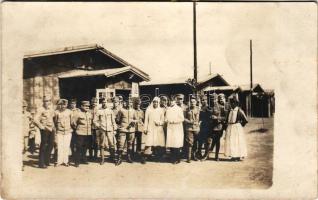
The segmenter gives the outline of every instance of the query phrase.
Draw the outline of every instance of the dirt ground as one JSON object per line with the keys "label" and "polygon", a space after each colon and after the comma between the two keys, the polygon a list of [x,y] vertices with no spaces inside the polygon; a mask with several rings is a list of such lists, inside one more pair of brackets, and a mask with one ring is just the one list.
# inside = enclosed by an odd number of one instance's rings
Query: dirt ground
{"label": "dirt ground", "polygon": [[[268,131],[262,132],[258,130],[263,127],[261,118],[251,118],[245,128],[248,147],[248,157],[242,162],[230,162],[225,160],[217,162],[213,160],[193,162],[189,164],[184,161],[177,165],[166,162],[162,163],[153,162],[149,162],[145,165],[138,163],[131,164],[126,162],[119,166],[110,163],[106,163],[102,166],[97,163],[91,163],[88,165],[80,165],[79,169],[72,166],[68,167],[61,166],[56,168],[52,166],[47,169],[41,169],[37,168],[37,154],[33,155],[28,155],[27,165],[23,173],[23,184],[26,190],[31,186],[41,185],[45,188],[49,188],[53,186],[59,188],[67,188],[73,186],[81,188],[94,187],[103,187],[110,184],[114,187],[122,187],[129,188],[135,186],[142,187],[167,188],[185,184],[189,187],[204,189],[219,189],[234,188],[241,189],[245,188],[254,189],[265,189],[270,187],[272,183],[273,157],[273,118],[264,118],[264,127]],[[222,153],[219,157],[224,158]],[[214,156],[212,152],[210,157]]]}

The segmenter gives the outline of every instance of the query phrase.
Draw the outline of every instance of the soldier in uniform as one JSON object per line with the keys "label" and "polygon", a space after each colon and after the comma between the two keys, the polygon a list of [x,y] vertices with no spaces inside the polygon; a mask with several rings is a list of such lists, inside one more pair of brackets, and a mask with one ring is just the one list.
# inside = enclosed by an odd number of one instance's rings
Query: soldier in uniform
{"label": "soldier in uniform", "polygon": [[[91,138],[92,138],[91,144],[92,144],[90,148],[89,149],[89,154],[90,160],[96,160],[97,158],[98,149],[96,141],[96,132],[97,128],[93,123],[92,126],[92,134]],[[97,98],[93,97],[91,100],[91,107],[90,111],[92,115],[93,121],[98,111],[98,103]]]}
{"label": "soldier in uniform", "polygon": [[69,150],[72,134],[71,121],[72,117],[72,113],[68,108],[67,110],[68,100],[64,99],[60,99],[58,102],[59,108],[55,113],[54,118],[54,122],[56,129],[56,134],[58,149],[57,161],[55,166],[58,166],[63,164],[68,167],[69,165]]}
{"label": "soldier in uniform", "polygon": [[106,141],[107,143],[109,148],[110,156],[111,160],[114,161],[115,155],[115,151],[114,130],[118,129],[117,128],[117,125],[115,121],[115,117],[114,113],[111,109],[107,107],[107,100],[104,98],[102,101],[102,108],[98,110],[97,114],[94,118],[93,122],[94,124],[98,129],[96,132],[96,142],[100,151],[101,156],[101,160],[100,164],[103,165],[104,163],[104,150],[106,146]]}
{"label": "soldier in uniform", "polygon": [[185,122],[186,136],[185,140],[186,142],[185,144],[187,148],[187,162],[190,163],[191,161],[191,157],[196,161],[198,160],[196,156],[198,148],[198,138],[200,125],[199,118],[200,112],[196,105],[196,103],[197,103],[195,98],[191,98],[190,102],[190,106],[185,115]]}
{"label": "soldier in uniform", "polygon": [[136,152],[140,155],[144,149],[145,147],[144,138],[145,136],[143,135],[144,131],[144,122],[145,116],[144,111],[140,108],[141,104],[141,102],[139,98],[136,98],[134,102],[134,108],[136,112],[137,117],[136,121],[137,120],[135,133],[136,145]]}
{"label": "soldier in uniform", "polygon": [[124,103],[123,96],[119,95],[118,95],[118,105],[119,109],[121,109],[126,106],[123,105],[127,103],[125,101]]}
{"label": "soldier in uniform", "polygon": [[[202,146],[207,144],[207,140],[209,133],[211,130],[211,117],[212,109],[209,107],[208,102],[208,98],[207,96],[203,96],[201,99],[201,106],[199,118],[201,122],[200,124],[199,143],[198,155],[202,158]],[[203,158],[205,158],[207,153],[207,150],[205,150],[205,154],[204,154]]]}
{"label": "soldier in uniform", "polygon": [[92,115],[92,114],[89,109],[89,105],[90,105],[89,101],[82,101],[81,104],[81,111],[76,113],[73,117],[72,121],[72,125],[76,132],[76,152],[75,166],[78,167],[80,163],[81,159],[82,159],[84,164],[88,164],[86,156],[87,150],[87,149],[91,147],[91,140],[92,142],[91,135]]}
{"label": "soldier in uniform", "polygon": [[[72,134],[70,146],[71,150],[71,153],[73,161],[75,161],[76,142],[76,135],[75,128],[72,127]],[[71,121],[73,121],[73,119],[77,112],[81,112],[79,111],[81,110],[76,107],[77,101],[76,99],[71,99],[70,102],[69,106],[71,113]]]}
{"label": "soldier in uniform", "polygon": [[215,146],[216,147],[215,156],[215,160],[218,161],[220,161],[219,160],[220,140],[223,134],[224,129],[226,122],[227,111],[225,108],[224,96],[225,95],[221,94],[217,97],[218,102],[216,102],[213,108],[212,113],[212,141],[211,150],[213,150]]}
{"label": "soldier in uniform", "polygon": [[133,103],[131,99],[129,99],[128,106],[119,110],[116,117],[119,125],[118,128],[119,128],[118,153],[118,157],[116,163],[116,165],[120,165],[122,161],[122,154],[124,149],[125,141],[127,142],[127,160],[129,163],[133,163],[132,156],[132,145],[134,140],[135,130],[135,125],[138,121],[137,120],[137,116],[136,112],[133,108]]}
{"label": "soldier in uniform", "polygon": [[53,121],[54,111],[52,107],[51,106],[51,98],[48,96],[44,96],[43,99],[43,107],[42,107],[38,110],[38,114],[35,120],[35,122],[36,126],[40,129],[41,139],[40,147],[39,160],[39,167],[42,168],[48,168],[46,167],[50,165],[50,158],[54,143],[55,134],[54,131],[54,125]]}
{"label": "soldier in uniform", "polygon": [[203,160],[205,160],[209,158],[209,153],[212,145],[213,137],[215,137],[214,134],[213,130],[217,131],[218,129],[217,127],[219,123],[218,122],[218,117],[217,117],[219,112],[218,103],[217,104],[218,99],[218,95],[215,93],[213,93],[212,96],[211,112],[210,119],[210,127],[209,132],[208,130],[206,137],[207,135],[205,146],[205,153],[202,159]]}
{"label": "soldier in uniform", "polygon": [[29,125],[29,150],[32,155],[33,155],[36,150],[36,145],[35,140],[37,136],[37,133],[38,129],[35,124],[34,122],[34,118],[36,113],[36,110],[33,108],[30,109],[31,121]]}
{"label": "soldier in uniform", "polygon": [[[27,110],[27,102],[25,101],[23,101],[23,108],[22,112],[23,118],[23,127],[22,146],[22,150],[23,160],[24,158],[28,148],[29,132],[30,131],[29,126],[30,124],[32,119],[31,115]],[[22,161],[22,171],[24,170],[24,166]]]}

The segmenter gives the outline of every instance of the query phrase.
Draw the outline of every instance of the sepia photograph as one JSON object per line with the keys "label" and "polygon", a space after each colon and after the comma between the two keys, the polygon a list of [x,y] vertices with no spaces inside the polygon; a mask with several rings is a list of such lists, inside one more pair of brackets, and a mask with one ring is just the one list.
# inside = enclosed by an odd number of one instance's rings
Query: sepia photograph
{"label": "sepia photograph", "polygon": [[[314,198],[317,193],[317,127],[312,122],[316,113],[317,38],[317,6],[313,3],[255,3],[195,2],[63,2],[7,2],[2,4],[3,15],[2,66],[4,70],[3,89],[2,115],[4,119],[2,130],[2,158],[9,165],[2,164],[3,179],[2,195],[6,198],[74,199],[145,198],[206,198],[210,199],[271,198]],[[307,179],[307,194],[302,194],[301,189],[292,191],[297,178],[294,174],[304,169],[301,180]],[[298,108],[288,94],[299,100],[302,96],[301,92],[313,95],[304,102],[304,106]],[[292,113],[301,108],[299,122],[304,129],[292,126],[297,120]],[[303,130],[308,134],[301,139],[297,138]],[[297,77],[299,83],[296,87],[291,81]],[[300,71],[297,65],[308,68]],[[18,119],[16,125],[8,121]],[[308,21],[303,23],[304,14]],[[14,154],[9,152],[14,146]]]}

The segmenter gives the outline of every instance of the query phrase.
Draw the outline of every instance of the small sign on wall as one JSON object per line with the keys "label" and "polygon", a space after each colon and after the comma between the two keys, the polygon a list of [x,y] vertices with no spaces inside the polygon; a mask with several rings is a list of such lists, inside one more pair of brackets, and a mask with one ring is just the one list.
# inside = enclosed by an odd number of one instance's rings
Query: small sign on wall
{"label": "small sign on wall", "polygon": [[139,97],[139,87],[138,83],[132,82],[131,97]]}

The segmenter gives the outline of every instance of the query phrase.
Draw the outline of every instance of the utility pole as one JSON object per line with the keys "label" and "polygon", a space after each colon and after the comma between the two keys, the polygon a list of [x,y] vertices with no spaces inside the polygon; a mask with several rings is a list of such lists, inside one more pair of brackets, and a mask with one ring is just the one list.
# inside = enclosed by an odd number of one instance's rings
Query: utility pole
{"label": "utility pole", "polygon": [[196,34],[196,3],[194,0],[193,5],[193,37],[194,53],[194,77],[193,77],[197,83],[197,51]]}
{"label": "utility pole", "polygon": [[252,47],[252,40],[250,40],[250,115],[252,118],[252,96],[253,90],[252,92],[253,88],[253,64],[252,60],[253,62],[252,58],[253,54]]}

